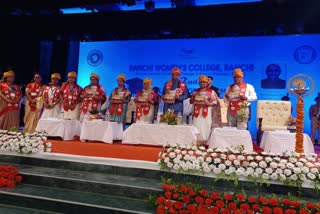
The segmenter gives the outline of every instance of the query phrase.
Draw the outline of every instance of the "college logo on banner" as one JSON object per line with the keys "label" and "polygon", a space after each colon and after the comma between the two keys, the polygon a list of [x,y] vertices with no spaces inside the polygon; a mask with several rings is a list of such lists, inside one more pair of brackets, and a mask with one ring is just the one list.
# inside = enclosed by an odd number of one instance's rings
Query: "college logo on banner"
{"label": "college logo on banner", "polygon": [[91,50],[93,51],[90,51],[87,57],[87,62],[92,66],[97,66],[101,64],[103,60],[103,55],[101,51],[95,50]]}
{"label": "college logo on banner", "polygon": [[308,46],[301,46],[295,50],[294,56],[296,61],[301,64],[307,64],[312,63],[315,59],[317,55],[317,52],[312,47]]}

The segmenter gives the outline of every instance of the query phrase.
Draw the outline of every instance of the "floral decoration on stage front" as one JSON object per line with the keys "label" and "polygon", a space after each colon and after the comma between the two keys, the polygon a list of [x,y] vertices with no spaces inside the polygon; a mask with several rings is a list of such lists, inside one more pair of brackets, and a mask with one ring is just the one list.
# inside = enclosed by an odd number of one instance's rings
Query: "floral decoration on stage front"
{"label": "floral decoration on stage front", "polygon": [[19,154],[28,154],[42,152],[51,152],[51,148],[52,144],[49,142],[43,142],[48,139],[47,138],[45,133],[39,132],[30,133],[26,132],[26,133],[18,131],[14,131],[0,130],[0,150],[16,152]]}
{"label": "floral decoration on stage front", "polygon": [[229,192],[222,193],[215,191],[209,191],[203,188],[199,185],[189,184],[163,183],[162,188],[164,191],[162,195],[156,198],[155,204],[157,208],[157,214],[181,213],[182,214],[200,213],[215,214],[273,214],[320,214],[320,204],[313,203],[309,202],[305,203],[291,197],[287,197],[279,198],[273,195],[268,197],[262,196],[248,196],[242,193],[227,193]]}
{"label": "floral decoration on stage front", "polygon": [[169,125],[177,125],[178,123],[178,119],[176,114],[174,114],[174,110],[168,109],[165,114],[160,116],[160,123],[167,123]]}
{"label": "floral decoration on stage front", "polygon": [[15,183],[21,183],[22,179],[22,177],[23,176],[19,175],[19,171],[12,166],[0,166],[0,187],[13,187],[17,184]]}
{"label": "floral decoration on stage front", "polygon": [[316,190],[320,182],[320,157],[316,154],[286,153],[277,154],[264,152],[260,153],[237,150],[233,148],[227,149],[207,149],[202,146],[167,146],[159,154],[158,162],[162,169],[170,171],[211,175],[217,179],[215,180],[224,179],[233,180],[236,186],[238,183],[238,179],[242,177],[260,184],[265,184],[269,185],[271,181],[278,182],[300,188],[303,183],[312,184]]}

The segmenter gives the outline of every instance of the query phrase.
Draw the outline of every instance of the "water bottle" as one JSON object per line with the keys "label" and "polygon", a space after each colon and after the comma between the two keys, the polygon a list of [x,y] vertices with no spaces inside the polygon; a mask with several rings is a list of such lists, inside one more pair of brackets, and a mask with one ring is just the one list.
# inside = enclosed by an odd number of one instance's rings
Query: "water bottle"
{"label": "water bottle", "polygon": [[178,123],[177,121],[178,125],[180,125],[182,124],[182,116],[181,112],[179,112],[177,117],[178,119]]}
{"label": "water bottle", "polygon": [[106,112],[105,119],[106,121],[110,121],[110,113],[108,108]]}

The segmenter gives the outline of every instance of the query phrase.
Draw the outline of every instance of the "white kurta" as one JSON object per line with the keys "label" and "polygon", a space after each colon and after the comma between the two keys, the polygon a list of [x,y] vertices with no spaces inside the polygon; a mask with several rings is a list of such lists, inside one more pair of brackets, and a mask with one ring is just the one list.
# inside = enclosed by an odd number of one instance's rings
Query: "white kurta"
{"label": "white kurta", "polygon": [[78,103],[75,107],[75,109],[74,110],[70,110],[70,109],[67,111],[64,110],[63,117],[63,119],[78,120],[80,116],[80,104]]}
{"label": "white kurta", "polygon": [[[60,119],[61,103],[57,104],[52,108],[50,109],[44,108],[44,110],[41,116],[41,119],[54,118]],[[56,89],[58,88],[54,88],[54,90],[48,90],[49,104],[50,105],[54,104],[53,103],[53,97]]]}
{"label": "white kurta", "polygon": [[212,119],[212,106],[209,106],[208,109],[208,113],[206,117],[205,118],[202,116],[203,108],[201,108],[198,117],[193,117],[193,125],[197,128],[200,133],[198,137],[198,141],[207,141],[209,138],[211,133]]}

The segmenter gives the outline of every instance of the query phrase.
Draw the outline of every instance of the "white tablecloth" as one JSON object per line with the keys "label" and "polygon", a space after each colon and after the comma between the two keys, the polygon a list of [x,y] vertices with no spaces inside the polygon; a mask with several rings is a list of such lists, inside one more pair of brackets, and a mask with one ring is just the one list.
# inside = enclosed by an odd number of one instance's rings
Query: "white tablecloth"
{"label": "white tablecloth", "polygon": [[217,128],[213,129],[210,137],[208,141],[208,144],[210,148],[219,148],[223,149],[229,147],[229,148],[234,147],[241,145],[243,145],[245,150],[249,151],[253,151],[253,146],[251,136],[248,130],[239,130],[234,127],[234,128],[230,127],[227,127],[223,128]]}
{"label": "white tablecloth", "polygon": [[60,137],[64,140],[74,140],[75,135],[76,136],[80,136],[81,129],[81,125],[79,120],[72,120],[52,119],[40,119],[35,130],[41,132],[45,132],[50,136]]}
{"label": "white tablecloth", "polygon": [[90,120],[85,120],[82,122],[80,140],[82,141],[86,140],[93,141],[101,141],[107,143],[113,143],[113,140],[120,140],[122,139],[123,131],[123,127],[122,123],[113,122],[96,120],[88,121]]}
{"label": "white tablecloth", "polygon": [[123,134],[123,138],[122,142],[128,144],[138,144],[155,145],[159,145],[161,146],[169,144],[170,145],[189,145],[196,144],[197,138],[199,131],[194,126],[184,125],[173,125],[155,124],[151,124],[135,123],[126,129]]}
{"label": "white tablecloth", "polygon": [[[287,152],[291,152],[295,151],[295,141],[296,141],[295,137],[295,133],[292,133],[284,131],[264,131],[263,134],[260,147],[265,151],[267,152],[278,153]],[[304,147],[304,152],[307,153],[314,153],[314,147],[312,142],[310,138],[307,134],[303,134],[304,138],[303,137]]]}

